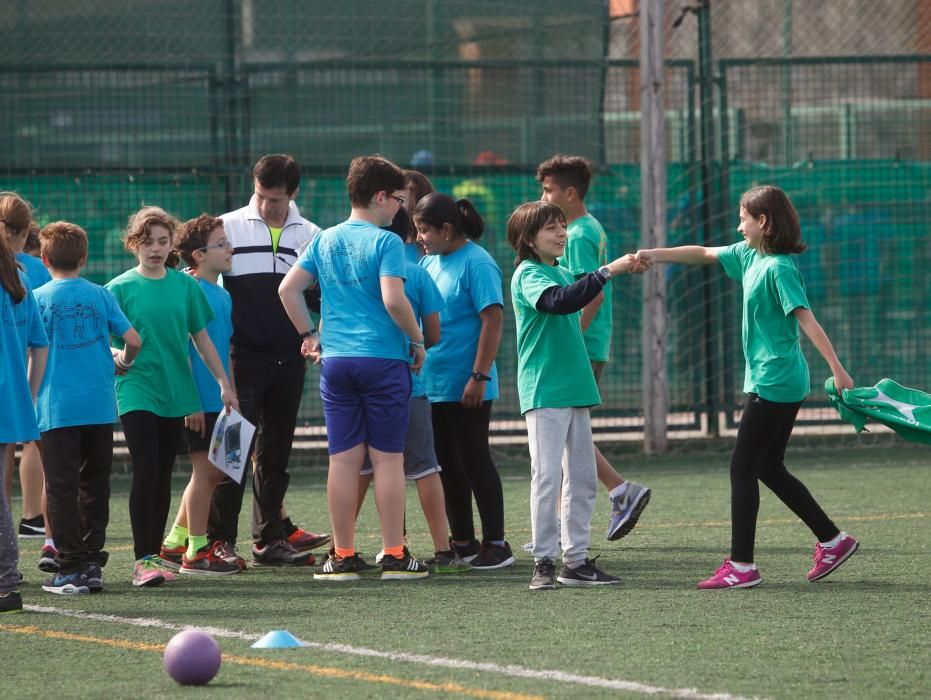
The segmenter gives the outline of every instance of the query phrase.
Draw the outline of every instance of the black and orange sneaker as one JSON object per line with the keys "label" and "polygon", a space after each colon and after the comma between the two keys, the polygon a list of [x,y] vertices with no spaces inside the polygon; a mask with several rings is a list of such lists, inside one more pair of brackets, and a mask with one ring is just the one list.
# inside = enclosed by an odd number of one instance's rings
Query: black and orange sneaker
{"label": "black and orange sneaker", "polygon": [[235,547],[231,542],[224,540],[215,540],[210,546],[215,556],[224,560],[229,563],[235,563],[242,571],[248,567],[245,559],[239,555]]}
{"label": "black and orange sneaker", "polygon": [[253,566],[306,566],[315,564],[315,557],[308,551],[298,551],[285,539],[280,539],[263,546],[252,545]]}
{"label": "black and orange sneaker", "polygon": [[182,557],[182,561],[179,573],[186,575],[221,576],[225,575],[238,574],[241,570],[238,564],[229,562],[217,556],[212,547],[208,545],[198,550],[193,559],[189,559],[185,553]]}
{"label": "black and orange sneaker", "polygon": [[317,534],[298,528],[287,537],[288,543],[295,549],[299,551],[308,551],[320,547],[329,543],[331,538],[329,534]]}
{"label": "black and orange sneaker", "polygon": [[417,560],[412,557],[406,547],[404,547],[403,556],[399,558],[386,553],[383,557],[381,563],[382,571],[381,580],[406,580],[424,578],[429,575],[429,568],[425,563]]}

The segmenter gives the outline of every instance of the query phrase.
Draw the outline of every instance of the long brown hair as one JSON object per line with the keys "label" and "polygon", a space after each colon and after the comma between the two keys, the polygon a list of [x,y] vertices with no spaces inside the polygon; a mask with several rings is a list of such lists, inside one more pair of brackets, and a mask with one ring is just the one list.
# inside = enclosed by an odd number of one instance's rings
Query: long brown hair
{"label": "long brown hair", "polygon": [[763,231],[762,246],[764,252],[771,254],[780,254],[801,253],[808,247],[802,242],[799,218],[797,213],[784,191],[772,185],[763,185],[751,189],[744,193],[740,200],[740,206],[756,219],[763,215],[767,216]]}
{"label": "long brown hair", "polygon": [[5,224],[11,235],[20,236],[27,233],[32,222],[32,210],[30,204],[19,195],[14,192],[0,192],[0,220]]}
{"label": "long brown hair", "polygon": [[19,268],[12,251],[5,236],[0,235],[0,285],[11,297],[16,305],[25,298],[26,290],[19,275]]}

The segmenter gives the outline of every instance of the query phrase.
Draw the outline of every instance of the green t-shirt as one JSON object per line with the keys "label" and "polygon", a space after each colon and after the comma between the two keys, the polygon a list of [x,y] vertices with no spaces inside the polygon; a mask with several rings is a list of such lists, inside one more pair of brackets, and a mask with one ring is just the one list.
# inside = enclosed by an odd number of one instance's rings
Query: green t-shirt
{"label": "green t-shirt", "polygon": [[[564,255],[560,260],[561,264],[575,274],[592,272],[609,262],[607,247],[607,237],[601,224],[589,213],[572,222],[568,227],[568,238]],[[597,313],[584,333],[585,346],[590,360],[604,362],[609,359],[612,329],[612,301],[611,286],[604,289],[604,300]]]}
{"label": "green t-shirt", "polygon": [[516,318],[518,362],[518,389],[521,413],[540,408],[586,407],[599,404],[601,400],[582,335],[578,313],[564,315],[541,312],[536,309],[536,303],[545,290],[555,286],[564,286],[574,281],[572,274],[563,267],[546,265],[530,260],[523,260],[511,279],[511,295]]}
{"label": "green t-shirt", "polygon": [[[179,417],[200,411],[201,407],[189,360],[188,345],[190,335],[202,331],[215,316],[206,297],[195,277],[168,268],[165,278],[155,280],[143,277],[134,268],[115,278],[105,285],[115,296],[120,307],[142,339],[142,347],[129,373],[116,378],[116,390],[119,415],[136,410],[146,410],[162,417]],[[122,339],[114,339],[114,345],[122,347]]]}
{"label": "green t-shirt", "polygon": [[271,235],[273,252],[277,253],[278,244],[279,244],[283,229],[283,227],[277,227],[279,228],[269,226],[269,230]]}
{"label": "green t-shirt", "polygon": [[810,309],[801,275],[790,254],[762,255],[743,242],[718,249],[719,260],[727,275],[743,282],[742,342],[746,362],[744,392],[757,394],[768,401],[789,403],[802,401],[810,392],[809,368],[800,347],[798,322],[792,312],[797,308]]}

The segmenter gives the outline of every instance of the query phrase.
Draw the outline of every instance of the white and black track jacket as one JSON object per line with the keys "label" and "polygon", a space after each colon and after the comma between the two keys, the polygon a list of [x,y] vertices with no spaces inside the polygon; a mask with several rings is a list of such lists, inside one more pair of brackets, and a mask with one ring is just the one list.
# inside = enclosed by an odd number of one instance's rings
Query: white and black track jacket
{"label": "white and black track jacket", "polygon": [[259,214],[254,195],[247,206],[221,216],[228,240],[234,248],[231,272],[223,274],[223,285],[233,299],[233,333],[231,341],[233,353],[260,356],[271,361],[284,362],[301,361],[299,336],[286,313],[278,295],[278,288],[283,278],[309,243],[322,229],[302,216],[294,202],[290,202],[288,215],[277,248],[273,251],[271,230]]}

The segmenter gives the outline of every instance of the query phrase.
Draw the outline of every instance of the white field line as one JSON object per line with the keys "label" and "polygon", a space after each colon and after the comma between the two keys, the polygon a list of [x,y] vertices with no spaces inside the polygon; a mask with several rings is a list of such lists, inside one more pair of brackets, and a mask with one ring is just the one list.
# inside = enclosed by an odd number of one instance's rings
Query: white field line
{"label": "white field line", "polygon": [[[301,640],[304,646],[331,653],[380,658],[402,662],[464,670],[482,671],[498,675],[575,684],[585,686],[627,691],[647,695],[656,695],[693,700],[747,700],[746,698],[725,693],[704,693],[692,688],[667,688],[618,679],[579,675],[556,670],[538,670],[516,665],[505,665],[398,652],[388,652],[341,644],[316,642]],[[31,612],[56,615],[80,619],[175,631],[179,631],[193,627],[153,618],[132,618],[45,606],[25,605],[25,609]],[[259,639],[261,635],[234,630],[212,627],[198,627],[216,637],[236,639],[252,642]]]}

